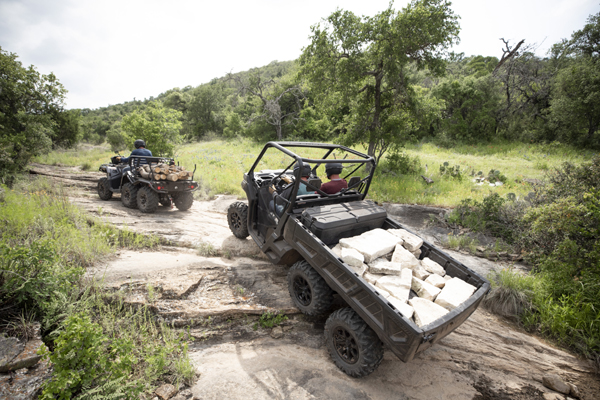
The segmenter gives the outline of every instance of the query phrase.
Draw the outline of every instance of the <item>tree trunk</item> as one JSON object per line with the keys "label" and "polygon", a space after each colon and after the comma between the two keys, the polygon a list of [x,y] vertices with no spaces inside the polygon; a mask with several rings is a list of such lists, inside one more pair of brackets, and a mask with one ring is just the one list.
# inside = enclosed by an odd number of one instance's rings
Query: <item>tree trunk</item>
{"label": "tree trunk", "polygon": [[277,140],[280,141],[282,140],[282,128],[281,123],[279,123],[275,125],[277,134]]}

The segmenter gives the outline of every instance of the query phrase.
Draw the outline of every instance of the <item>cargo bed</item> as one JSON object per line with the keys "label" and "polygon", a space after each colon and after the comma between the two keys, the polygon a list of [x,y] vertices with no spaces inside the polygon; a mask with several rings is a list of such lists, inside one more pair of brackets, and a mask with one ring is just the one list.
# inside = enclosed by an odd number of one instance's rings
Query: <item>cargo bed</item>
{"label": "cargo bed", "polygon": [[[428,257],[443,266],[447,275],[459,278],[477,288],[476,292],[464,303],[435,322],[421,328],[401,314],[375,289],[333,253],[329,246],[335,245],[340,238],[353,236],[375,228],[389,229],[406,228],[399,223],[387,217],[381,218],[382,209],[367,201],[358,201],[344,204],[348,210],[371,210],[372,214],[363,213],[363,219],[377,221],[362,225],[363,229],[354,226],[354,230],[338,230],[336,226],[344,226],[339,205],[325,206],[309,212],[313,218],[313,224],[308,223],[305,210],[299,209],[287,223],[284,232],[284,239],[294,247],[326,281],[328,285],[348,303],[367,323],[377,334],[382,341],[404,362],[412,360],[415,354],[428,348],[460,326],[475,310],[490,287],[488,282],[463,264],[424,241],[420,258]],[[318,220],[335,221],[319,227]],[[331,231],[340,232],[333,240]],[[347,214],[353,217],[351,211]],[[374,218],[367,217],[374,214]],[[319,218],[320,213],[324,218]],[[323,241],[320,236],[325,236]]]}

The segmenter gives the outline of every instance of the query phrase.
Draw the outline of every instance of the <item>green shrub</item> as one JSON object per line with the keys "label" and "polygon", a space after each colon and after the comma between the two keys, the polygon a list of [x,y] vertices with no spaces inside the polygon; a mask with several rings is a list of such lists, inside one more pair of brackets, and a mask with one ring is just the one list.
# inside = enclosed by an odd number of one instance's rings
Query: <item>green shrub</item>
{"label": "green shrub", "polygon": [[528,311],[532,308],[533,287],[535,282],[535,278],[523,275],[510,269],[504,269],[500,271],[494,271],[488,275],[491,285],[491,289],[484,299],[482,304],[491,311],[500,315],[511,318],[518,318],[522,316],[524,312]]}
{"label": "green shrub", "polygon": [[258,326],[265,328],[272,328],[278,325],[289,318],[284,314],[268,312],[264,312],[260,317],[258,322],[254,326],[254,330],[258,329]]}
{"label": "green shrub", "polygon": [[418,157],[412,157],[398,149],[392,149],[388,154],[385,160],[381,165],[381,169],[386,172],[392,172],[398,174],[406,175],[417,174],[421,172],[422,168],[420,161]]}

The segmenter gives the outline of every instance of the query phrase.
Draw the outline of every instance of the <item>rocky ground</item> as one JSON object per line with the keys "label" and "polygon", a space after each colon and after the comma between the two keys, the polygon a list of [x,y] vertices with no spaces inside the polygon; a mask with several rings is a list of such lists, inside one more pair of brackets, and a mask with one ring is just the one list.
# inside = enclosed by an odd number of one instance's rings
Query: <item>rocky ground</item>
{"label": "rocky ground", "polygon": [[[111,201],[101,201],[94,192],[101,173],[79,171],[75,168],[32,165],[33,173],[51,176],[68,186],[71,200],[87,211],[113,224],[140,232],[157,234],[173,244],[148,252],[122,251],[114,258],[90,270],[89,275],[102,280],[109,290],[122,290],[129,302],[150,304],[160,318],[179,327],[189,327],[191,358],[199,374],[194,386],[171,396],[175,399],[316,399],[563,399],[567,398],[600,399],[600,385],[591,364],[522,331],[514,325],[480,308],[456,331],[408,363],[401,362],[390,352],[386,350],[383,363],[372,375],[361,379],[349,378],[334,366],[324,345],[323,330],[325,319],[305,317],[293,307],[287,289],[285,266],[270,265],[250,239],[240,240],[231,235],[226,220],[226,208],[235,198],[221,195],[212,201],[196,202],[187,213],[160,206],[157,213],[149,215],[123,207],[117,194]],[[417,206],[387,205],[388,214],[436,246],[449,231],[426,224],[432,216],[444,210]],[[483,276],[493,269],[509,267],[508,261],[496,262],[462,253],[446,251]],[[258,317],[266,311],[282,311],[289,317],[279,328],[267,329],[258,326]],[[566,384],[568,396],[559,393],[561,383]]]}

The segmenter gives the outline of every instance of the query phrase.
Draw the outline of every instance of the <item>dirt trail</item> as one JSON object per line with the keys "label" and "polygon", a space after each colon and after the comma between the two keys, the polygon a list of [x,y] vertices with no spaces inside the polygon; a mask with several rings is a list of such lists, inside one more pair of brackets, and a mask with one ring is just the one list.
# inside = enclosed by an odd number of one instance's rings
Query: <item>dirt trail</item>
{"label": "dirt trail", "polygon": [[[81,172],[74,168],[33,165],[32,172],[53,177],[68,186],[72,202],[110,223],[146,233],[154,233],[172,241],[176,245],[151,252],[122,251],[114,259],[90,269],[89,274],[103,280],[107,287],[122,291],[129,302],[149,304],[162,319],[178,326],[189,326],[191,357],[200,375],[192,391],[196,399],[338,399],[541,399],[551,391],[541,384],[543,375],[553,373],[578,386],[583,399],[600,399],[600,385],[591,365],[530,335],[521,332],[514,326],[480,308],[457,330],[405,365],[387,350],[382,364],[374,374],[359,380],[350,378],[337,369],[331,361],[324,345],[323,328],[325,320],[305,317],[293,307],[287,290],[286,267],[269,264],[251,240],[240,240],[232,236],[226,223],[226,209],[234,197],[220,196],[213,201],[195,202],[189,213],[160,207],[157,213],[149,215],[123,207],[117,194],[111,201],[100,201],[95,192],[96,182],[103,175],[92,172]],[[432,208],[392,205],[387,212],[434,244],[443,232],[425,226],[428,215],[440,211]],[[258,316],[264,312],[283,310],[289,319],[282,324],[282,336],[257,326]],[[481,274],[507,266],[456,252],[450,254]],[[217,250],[228,257],[203,257],[196,248]]]}

